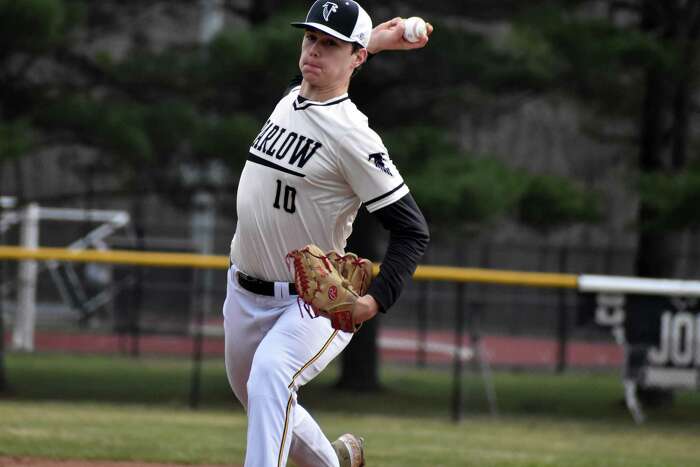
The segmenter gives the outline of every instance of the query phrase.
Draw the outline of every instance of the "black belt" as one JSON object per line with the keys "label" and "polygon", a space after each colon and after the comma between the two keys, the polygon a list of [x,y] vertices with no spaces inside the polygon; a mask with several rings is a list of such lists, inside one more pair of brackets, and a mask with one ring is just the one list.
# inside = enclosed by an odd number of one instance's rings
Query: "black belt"
{"label": "black belt", "polygon": [[[237,279],[241,287],[255,294],[275,297],[275,282],[266,281],[249,276],[237,270]],[[294,283],[288,283],[289,291],[289,295],[297,295],[296,287]]]}

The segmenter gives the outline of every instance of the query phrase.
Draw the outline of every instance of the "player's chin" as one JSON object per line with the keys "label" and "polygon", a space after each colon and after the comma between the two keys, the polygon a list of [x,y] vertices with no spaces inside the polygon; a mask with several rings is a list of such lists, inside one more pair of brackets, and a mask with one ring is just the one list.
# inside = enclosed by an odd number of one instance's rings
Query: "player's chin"
{"label": "player's chin", "polygon": [[319,74],[313,73],[303,73],[302,71],[302,76],[305,82],[315,87],[322,87],[325,81]]}
{"label": "player's chin", "polygon": [[322,78],[322,72],[321,68],[309,65],[305,65],[301,67],[301,72],[304,79],[317,81]]}

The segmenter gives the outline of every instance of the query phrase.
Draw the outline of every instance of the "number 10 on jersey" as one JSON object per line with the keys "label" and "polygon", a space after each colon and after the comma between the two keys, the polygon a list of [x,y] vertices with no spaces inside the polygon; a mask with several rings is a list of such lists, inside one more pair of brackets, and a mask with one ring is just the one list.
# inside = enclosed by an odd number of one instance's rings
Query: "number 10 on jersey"
{"label": "number 10 on jersey", "polygon": [[284,185],[284,190],[283,189],[283,184],[280,180],[276,180],[276,191],[275,200],[273,204],[273,208],[279,209],[281,208],[280,203],[282,196],[282,191],[284,191],[283,204],[283,208],[286,212],[290,213],[294,213],[296,209],[295,206],[296,189],[287,185]]}

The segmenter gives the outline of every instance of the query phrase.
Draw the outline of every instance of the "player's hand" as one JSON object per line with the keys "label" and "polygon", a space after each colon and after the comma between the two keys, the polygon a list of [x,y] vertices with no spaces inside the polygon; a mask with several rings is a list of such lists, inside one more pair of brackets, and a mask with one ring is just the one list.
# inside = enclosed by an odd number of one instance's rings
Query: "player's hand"
{"label": "player's hand", "polygon": [[373,318],[379,311],[379,305],[371,295],[365,295],[358,298],[354,305],[353,314],[353,320],[355,325],[358,325]]}
{"label": "player's hand", "polygon": [[427,34],[421,38],[418,42],[412,43],[403,38],[404,30],[404,24],[402,18],[397,17],[380,24],[373,29],[367,49],[370,53],[375,54],[387,50],[408,50],[422,48],[427,44],[430,34],[432,34],[434,28],[430,23],[426,23],[427,30]]}

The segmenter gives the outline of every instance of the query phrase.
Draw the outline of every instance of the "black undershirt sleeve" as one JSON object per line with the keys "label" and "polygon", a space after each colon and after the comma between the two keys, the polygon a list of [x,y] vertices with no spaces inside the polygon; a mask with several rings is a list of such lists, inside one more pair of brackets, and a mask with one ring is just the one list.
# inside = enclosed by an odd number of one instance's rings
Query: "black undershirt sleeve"
{"label": "black undershirt sleeve", "polygon": [[372,296],[380,306],[380,311],[385,312],[393,305],[398,298],[405,283],[413,274],[421,257],[424,253],[429,241],[429,230],[425,218],[409,192],[399,200],[373,213],[378,219],[384,228],[390,232],[389,243],[377,277],[373,280],[368,290],[367,294]]}

